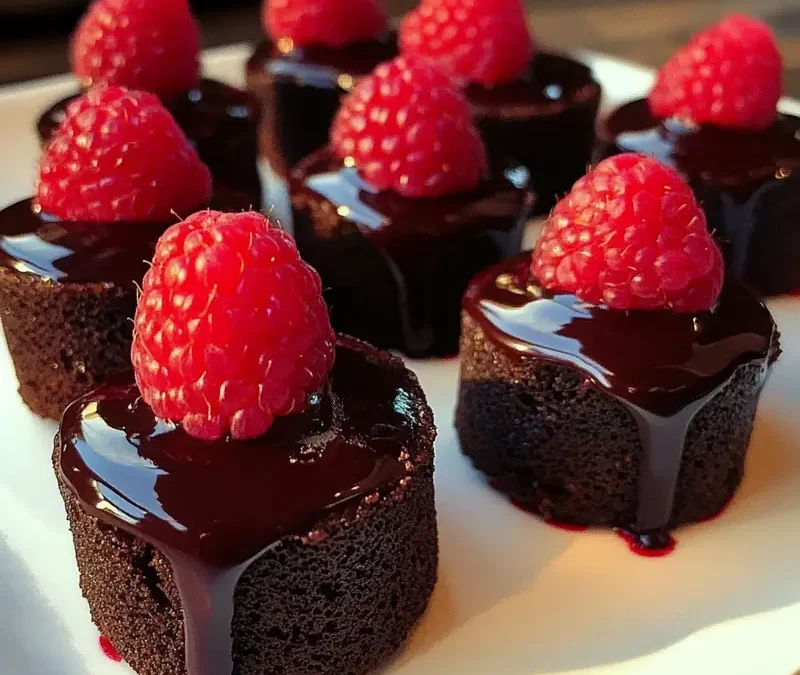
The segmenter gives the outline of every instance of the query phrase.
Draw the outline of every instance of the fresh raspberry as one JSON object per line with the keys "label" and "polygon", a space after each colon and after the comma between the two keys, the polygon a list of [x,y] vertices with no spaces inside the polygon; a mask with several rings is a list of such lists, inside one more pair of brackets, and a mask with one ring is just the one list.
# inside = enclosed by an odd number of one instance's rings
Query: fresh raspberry
{"label": "fresh raspberry", "polygon": [[337,47],[378,38],[388,31],[388,19],[382,8],[379,0],[265,0],[262,17],[264,26],[269,35],[275,40],[287,39],[292,41],[292,46],[319,45]]}
{"label": "fresh raspberry", "polygon": [[71,48],[72,69],[86,87],[99,83],[125,86],[129,88],[153,92],[165,99],[190,89],[195,85],[199,74],[200,34],[187,0],[95,0],[81,21],[73,37]]}
{"label": "fresh raspberry", "polygon": [[418,8],[407,15],[400,25],[400,49],[403,54],[421,56],[433,60],[448,74],[457,79],[489,86],[518,79],[526,70],[534,51],[534,44],[527,26],[525,11],[521,0],[423,0]]}
{"label": "fresh raspberry", "polygon": [[661,68],[649,97],[650,108],[655,116],[661,118],[676,117],[695,125],[710,124],[744,130],[760,130],[766,128],[775,120],[777,103],[782,93],[782,60],[772,32],[766,24],[743,15],[732,15],[721,22],[697,34]]}
{"label": "fresh raspberry", "polygon": [[430,63],[419,59],[399,57],[392,61],[379,65],[371,75],[361,80],[343,102],[333,124],[331,139],[333,150],[349,165],[354,165],[369,184],[379,189],[392,189],[406,197],[433,197],[472,189],[478,184],[486,169],[485,149],[472,121],[468,103],[450,79]]}
{"label": "fresh raspberry", "polygon": [[333,364],[335,338],[321,291],[321,281],[315,270],[301,260],[293,239],[256,212],[232,214],[204,210],[169,228],[157,243],[152,266],[145,276],[135,318],[132,358],[141,395],[159,417],[182,423],[184,430],[195,437],[212,440],[229,433],[235,439],[253,438],[269,430],[275,417],[304,410],[308,395],[321,388]]}
{"label": "fresh raspberry", "polygon": [[677,312],[696,312],[708,310],[715,304],[723,285],[724,265],[720,251],[706,227],[706,218],[688,186],[677,172],[653,159],[635,154],[622,154],[603,161],[577,182],[570,193],[557,204],[543,229],[533,256],[532,271],[544,288],[573,294],[590,303],[603,303],[615,309],[667,309]]}
{"label": "fresh raspberry", "polygon": [[112,222],[174,221],[174,213],[188,213],[207,204],[211,196],[212,180],[210,172],[173,118],[154,94],[132,91],[119,87],[93,88],[70,105],[64,120],[42,155],[35,199],[43,212],[67,221]]}

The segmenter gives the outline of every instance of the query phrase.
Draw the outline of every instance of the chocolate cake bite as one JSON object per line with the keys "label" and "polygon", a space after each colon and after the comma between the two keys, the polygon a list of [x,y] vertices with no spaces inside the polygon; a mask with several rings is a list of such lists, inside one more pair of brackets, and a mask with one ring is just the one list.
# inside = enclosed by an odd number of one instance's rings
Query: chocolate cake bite
{"label": "chocolate cake bite", "polygon": [[[436,580],[438,551],[433,488],[434,418],[416,378],[397,358],[351,338],[333,336],[316,274],[299,259],[290,238],[257,214],[198,213],[166,234],[145,280],[137,314],[133,358],[136,374],[121,376],[71,405],[64,415],[55,444],[54,463],[74,539],[82,590],[98,627],[139,675],[212,675],[280,673],[331,675],[367,673],[399,647],[425,610]],[[177,308],[175,294],[188,294],[204,301]],[[244,271],[229,266],[233,250],[248,259]],[[168,274],[176,265],[186,267],[182,283],[176,287]],[[223,323],[226,315],[242,328],[231,335]],[[219,264],[204,268],[194,261],[215,260]]]}
{"label": "chocolate cake bite", "polygon": [[[199,77],[199,33],[188,3],[183,0],[132,2],[110,3],[105,0],[95,0],[75,32],[71,54],[73,70],[85,89],[100,84],[124,86],[157,94],[211,170],[216,184],[223,186],[254,209],[260,209],[263,203],[261,181],[257,166],[257,142],[260,113],[258,101],[246,92],[216,80]],[[66,115],[67,106],[80,95],[76,94],[57,102],[42,114],[36,127],[43,146],[49,141]]]}
{"label": "chocolate cake bite", "polygon": [[[730,280],[721,291],[722,263],[720,258],[704,273],[701,213],[686,190],[682,194],[669,176],[649,165],[632,163],[627,154],[618,158],[627,165],[604,164],[556,208],[532,260],[526,253],[496,265],[474,278],[464,298],[461,352],[462,368],[455,423],[463,451],[492,482],[516,502],[555,522],[619,528],[628,532],[644,550],[668,547],[670,529],[716,515],[733,496],[742,479],[746,454],[759,396],[779,349],[778,332],[768,309],[744,284]],[[651,235],[639,233],[637,253],[625,279],[602,267],[595,283],[587,266],[568,277],[565,271],[579,259],[602,253],[611,261],[619,241],[640,206],[649,200],[651,218],[659,199],[658,186],[665,183],[663,219]],[[584,207],[589,196],[618,215],[611,222],[588,216],[595,206]],[[645,277],[649,266],[636,263],[654,258],[659,291],[654,294]],[[684,280],[692,275],[684,265],[694,262],[696,278],[677,290],[675,268]],[[678,262],[675,246],[694,251],[693,260]],[[617,182],[619,203],[606,199],[612,182]],[[660,232],[672,232],[672,244],[653,238]],[[635,173],[647,177],[643,186],[633,183]],[[563,271],[553,276],[546,272],[554,265]],[[573,228],[581,245],[570,244]],[[690,227],[679,234],[680,219]]]}
{"label": "chocolate cake bite", "polygon": [[[137,106],[138,112],[105,133],[68,119],[43,158],[37,198],[21,201],[0,211],[0,314],[22,397],[31,410],[42,417],[59,419],[65,407],[78,396],[94,388],[112,374],[130,368],[131,322],[136,300],[137,284],[141,282],[159,236],[177,219],[170,211],[208,204],[232,210],[250,208],[246,197],[211,186],[210,174],[186,140],[169,115],[151,95],[110,88],[96,91],[75,104],[76,117],[90,110],[98,125],[117,119],[126,106]],[[92,166],[92,157],[102,157],[117,143],[128,143],[128,151],[120,156],[137,178],[127,177],[121,170],[106,180]],[[92,132],[93,144],[76,150],[78,137]],[[148,137],[149,149],[140,145],[140,133]],[[85,201],[84,195],[93,195],[97,202]],[[141,160],[149,167],[139,174]]]}
{"label": "chocolate cake bite", "polygon": [[[394,348],[414,357],[451,355],[458,349],[460,298],[471,277],[490,264],[519,251],[524,227],[532,202],[526,168],[513,162],[484,174],[484,151],[470,120],[468,107],[457,89],[429,65],[400,58],[382,66],[345,101],[334,126],[332,147],[323,149],[301,162],[293,173],[291,183],[294,231],[302,255],[320,271],[335,328],[387,348]],[[358,120],[372,109],[387,109],[396,120],[406,115],[407,125],[396,128],[391,121],[363,127]],[[384,100],[377,91],[382,81],[390,84],[405,77],[405,84]],[[457,109],[460,118],[428,101],[429,96]],[[404,134],[414,127],[425,130],[408,139]],[[427,142],[434,132],[441,141],[437,145]],[[377,97],[367,100],[361,97],[372,90]]]}
{"label": "chocolate cake bite", "polygon": [[489,3],[460,3],[457,17],[451,3],[441,12],[442,0],[423,0],[420,6],[404,19],[400,29],[400,47],[403,54],[422,56],[431,60],[462,84],[492,162],[502,162],[510,157],[521,162],[530,171],[532,187],[539,196],[537,212],[546,213],[585,171],[590,159],[595,140],[595,122],[601,98],[601,88],[588,67],[569,56],[535,50],[528,28],[525,9],[520,0],[505,0]]}
{"label": "chocolate cake bite", "polygon": [[[771,34],[762,23],[736,16],[693,38],[692,45],[699,40],[713,40],[729,55],[732,72],[723,76],[715,63],[707,64],[715,82],[701,83],[701,91],[721,91],[719,98],[685,95],[683,108],[675,104],[676,93],[701,80],[698,63],[679,66],[672,61],[666,65],[650,99],[637,100],[621,106],[602,123],[596,156],[598,160],[621,152],[638,152],[650,155],[680,171],[689,182],[707,214],[709,227],[720,239],[730,274],[769,296],[800,288],[800,267],[796,264],[800,243],[800,172],[800,119],[775,112],[780,90],[780,59]],[[755,117],[744,108],[741,119],[730,114],[738,94],[760,113]],[[768,71],[748,72],[750,53],[762,54],[766,49],[772,56],[754,61],[765,64]],[[756,91],[740,93],[746,79]]]}

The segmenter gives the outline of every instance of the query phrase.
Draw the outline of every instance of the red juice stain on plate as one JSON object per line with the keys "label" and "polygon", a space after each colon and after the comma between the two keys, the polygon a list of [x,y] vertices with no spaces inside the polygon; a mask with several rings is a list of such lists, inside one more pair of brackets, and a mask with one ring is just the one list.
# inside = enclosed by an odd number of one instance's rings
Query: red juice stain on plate
{"label": "red juice stain on plate", "polygon": [[673,552],[677,546],[677,542],[670,534],[666,533],[657,537],[648,534],[643,535],[620,529],[615,529],[615,533],[627,544],[631,552],[642,557],[654,558],[667,556]]}
{"label": "red juice stain on plate", "polygon": [[121,662],[122,658],[116,650],[110,640],[104,636],[100,636],[99,640],[99,644],[100,648],[106,657],[110,659],[115,662]]}

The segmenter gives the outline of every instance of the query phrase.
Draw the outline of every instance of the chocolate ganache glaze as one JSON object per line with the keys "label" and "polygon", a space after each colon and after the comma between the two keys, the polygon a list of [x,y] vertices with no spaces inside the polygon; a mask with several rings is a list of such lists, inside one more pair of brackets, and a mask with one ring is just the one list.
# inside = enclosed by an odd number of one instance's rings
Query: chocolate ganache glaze
{"label": "chocolate ganache glaze", "polygon": [[595,122],[602,90],[589,67],[567,56],[539,51],[531,60],[528,69],[517,80],[489,87],[476,83],[469,84],[464,90],[471,106],[491,160],[498,161],[513,158],[521,162],[529,169],[533,188],[540,197],[536,207],[539,212],[546,212],[560,196],[569,190],[577,179],[585,173],[595,142]]}
{"label": "chocolate ganache glaze", "polygon": [[[53,281],[61,282],[130,284],[143,278],[159,237],[174,222],[158,223],[117,223],[65,222],[42,213],[37,213],[32,200],[27,198],[0,211],[0,265]],[[240,194],[215,186],[209,208],[225,211],[240,211],[249,209],[248,199]]]}
{"label": "chocolate ganache glaze", "polygon": [[665,311],[620,311],[583,302],[571,294],[555,294],[539,286],[530,271],[529,252],[487,270],[472,283],[464,299],[464,309],[482,328],[488,337],[515,358],[533,356],[575,369],[586,376],[588,382],[621,402],[637,423],[644,453],[639,475],[639,491],[636,521],[630,528],[647,548],[667,546],[669,524],[687,428],[695,415],[728,382],[739,365],[762,362],[762,385],[776,348],[777,332],[770,314],[764,304],[737,282],[727,283],[714,310],[697,314],[682,314]]}
{"label": "chocolate ganache glaze", "polygon": [[276,175],[283,176],[300,160],[327,143],[330,126],[342,96],[352,89],[358,78],[369,74],[379,64],[397,56],[397,37],[395,32],[390,32],[379,39],[335,47],[320,45],[294,46],[290,40],[265,40],[259,44],[246,65],[247,86],[262,102],[263,116],[259,138],[260,152]]}
{"label": "chocolate ganache glaze", "polygon": [[626,104],[614,112],[601,127],[596,160],[621,152],[637,152],[652,156],[675,168],[686,176],[708,215],[709,228],[720,236],[730,272],[738,278],[743,278],[763,293],[771,294],[785,292],[800,286],[800,272],[795,257],[800,248],[800,119],[779,113],[775,122],[765,130],[751,132],[732,130],[710,125],[691,127],[676,119],[657,119],[651,114],[647,100],[642,99]]}
{"label": "chocolate ganache glaze", "polygon": [[301,254],[321,275],[335,330],[357,336],[383,348],[397,348],[412,356],[451,355],[458,350],[460,299],[469,281],[478,271],[520,250],[524,227],[534,199],[528,188],[529,173],[521,164],[509,164],[504,171],[496,171],[473,190],[432,199],[404,197],[390,190],[378,191],[363,181],[355,168],[346,167],[326,147],[300,164],[293,173],[291,186],[295,236]]}
{"label": "chocolate ganache glaze", "polygon": [[[257,168],[257,138],[260,115],[258,102],[247,93],[218,81],[210,79],[201,79],[194,88],[165,102],[165,106],[197,150],[200,157],[210,168],[216,182],[243,193],[249,203],[245,208],[251,206],[256,210],[262,207],[261,182]],[[64,118],[69,104],[80,95],[76,94],[56,103],[43,114],[37,124],[40,141],[44,143],[51,138]]]}
{"label": "chocolate ganache glaze", "polygon": [[88,513],[154,545],[169,559],[183,605],[188,675],[228,675],[232,672],[231,629],[236,582],[250,563],[281,537],[304,534],[328,516],[354,514],[363,500],[371,495],[392,491],[407,474],[408,450],[419,436],[421,424],[419,401],[404,387],[405,369],[390,369],[374,356],[375,349],[348,338],[339,338],[333,372],[324,390],[311,399],[307,411],[278,419],[266,435],[250,441],[200,441],[186,434],[178,425],[157,418],[141,399],[131,374],[111,382],[67,408],[61,424],[58,463],[63,478]]}

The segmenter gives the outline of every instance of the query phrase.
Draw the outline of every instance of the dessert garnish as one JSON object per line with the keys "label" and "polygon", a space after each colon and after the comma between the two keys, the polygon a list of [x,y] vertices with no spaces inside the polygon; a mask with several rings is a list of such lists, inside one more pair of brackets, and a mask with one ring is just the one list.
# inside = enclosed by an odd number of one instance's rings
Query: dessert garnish
{"label": "dessert garnish", "polygon": [[85,87],[100,84],[112,84],[152,92],[166,99],[191,89],[199,78],[200,66],[199,58],[200,46],[199,28],[192,14],[188,0],[95,0],[82,19],[73,36],[71,48],[72,69]]}
{"label": "dessert garnish", "polygon": [[705,216],[689,187],[677,172],[654,159],[628,152],[603,161],[577,182],[570,193],[558,203],[544,226],[533,257],[532,270],[543,287],[553,291],[570,293],[587,302],[605,304],[615,309],[665,309],[678,312],[697,312],[711,310],[723,286],[724,267],[720,250],[707,229]]}
{"label": "dessert garnish", "polygon": [[757,131],[768,128],[776,119],[776,107],[782,92],[782,78],[783,62],[771,29],[761,21],[744,15],[735,14],[698,33],[661,68],[649,97],[649,105],[654,116],[661,118],[675,118],[694,126],[710,124],[728,128]]}
{"label": "dessert garnish", "polygon": [[150,270],[145,274],[135,319],[132,359],[142,398],[160,418],[179,422],[188,434],[211,441],[228,434],[235,439],[254,438],[270,429],[275,417],[304,411],[308,396],[315,393],[324,382],[333,364],[335,342],[317,273],[301,260],[291,237],[258,213],[227,214],[204,210],[173,226],[159,240]]}
{"label": "dessert garnish", "polygon": [[349,44],[377,39],[389,31],[388,19],[378,0],[266,0],[263,5],[263,23],[267,32],[283,51],[289,51],[294,48],[315,45],[342,47]]}
{"label": "dessert garnish", "polygon": [[421,4],[406,16],[401,24],[399,44],[402,54],[432,59],[447,74],[465,83],[475,82],[491,86],[518,79],[527,70],[534,51],[534,44],[528,29],[525,9],[521,0],[422,0]]}
{"label": "dessert garnish", "polygon": [[364,78],[345,99],[334,121],[331,133],[331,146],[347,166],[353,166],[369,184],[380,190],[391,189],[405,197],[434,197],[470,190],[478,185],[486,171],[485,149],[472,121],[469,107],[464,97],[452,81],[432,64],[422,59],[410,57],[399,57],[377,67],[371,76]]}
{"label": "dessert garnish", "polygon": [[95,88],[69,105],[66,117],[44,151],[35,192],[35,210],[62,220],[104,223],[122,222],[169,222],[176,214],[186,213],[208,203],[213,188],[210,172],[173,118],[155,95],[116,86]]}

